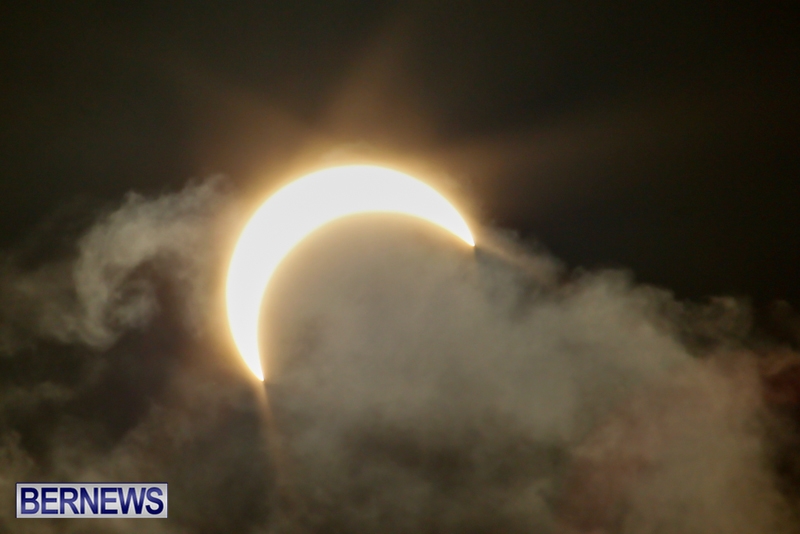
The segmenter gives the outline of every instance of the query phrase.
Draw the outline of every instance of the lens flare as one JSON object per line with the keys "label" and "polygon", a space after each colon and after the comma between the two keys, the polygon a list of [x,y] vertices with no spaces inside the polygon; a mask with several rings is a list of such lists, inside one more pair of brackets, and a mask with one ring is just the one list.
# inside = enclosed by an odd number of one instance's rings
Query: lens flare
{"label": "lens flare", "polygon": [[474,240],[467,224],[455,208],[437,191],[415,178],[393,170],[374,166],[359,165],[331,168],[310,174],[289,184],[275,193],[257,210],[244,229],[235,248],[228,271],[226,288],[227,314],[233,339],[245,363],[259,380],[264,380],[259,347],[258,325],[262,299],[271,278],[280,263],[291,250],[310,233],[324,225],[344,216],[366,213],[392,213],[408,215],[425,220],[448,231],[469,245],[474,247]]}

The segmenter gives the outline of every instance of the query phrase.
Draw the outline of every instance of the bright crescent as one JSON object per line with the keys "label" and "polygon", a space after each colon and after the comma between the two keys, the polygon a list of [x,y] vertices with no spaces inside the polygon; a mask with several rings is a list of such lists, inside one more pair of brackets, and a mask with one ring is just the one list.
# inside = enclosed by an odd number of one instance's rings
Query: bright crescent
{"label": "bright crescent", "polygon": [[310,174],[285,186],[268,199],[254,214],[244,229],[235,248],[227,274],[226,293],[227,312],[231,333],[237,348],[248,367],[260,381],[264,379],[259,348],[258,324],[262,300],[272,275],[285,256],[301,241],[316,229],[343,216],[372,212],[404,214],[426,220],[452,233],[470,246],[474,246],[474,240],[467,224],[455,208],[438,192],[424,183],[408,175],[385,168],[364,165],[331,168]]}

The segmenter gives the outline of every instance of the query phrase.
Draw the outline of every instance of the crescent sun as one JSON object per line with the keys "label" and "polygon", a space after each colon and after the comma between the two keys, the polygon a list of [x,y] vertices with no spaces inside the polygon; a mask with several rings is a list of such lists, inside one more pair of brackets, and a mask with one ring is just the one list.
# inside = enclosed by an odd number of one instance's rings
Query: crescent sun
{"label": "crescent sun", "polygon": [[318,228],[341,217],[364,213],[397,213],[423,219],[448,231],[470,246],[474,246],[474,239],[466,222],[450,202],[433,188],[410,176],[397,171],[375,166],[360,165],[331,168],[313,173],[288,184],[274,194],[258,209],[244,228],[234,250],[227,274],[226,291],[227,315],[232,336],[238,350],[247,366],[259,380],[264,380],[259,347],[258,325],[262,300],[272,275],[286,255],[303,239]]}

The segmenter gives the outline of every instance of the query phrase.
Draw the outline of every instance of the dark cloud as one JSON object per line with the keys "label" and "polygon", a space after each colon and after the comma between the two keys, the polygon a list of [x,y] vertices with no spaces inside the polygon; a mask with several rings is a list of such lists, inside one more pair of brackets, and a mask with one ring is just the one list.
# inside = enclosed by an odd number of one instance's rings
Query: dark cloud
{"label": "dark cloud", "polygon": [[254,388],[225,337],[219,288],[232,231],[240,224],[239,201],[216,180],[193,184],[178,192],[150,199],[132,194],[82,233],[69,256],[30,267],[8,257],[3,277],[2,326],[5,341],[0,408],[0,498],[11,504],[14,481],[164,480],[170,483],[170,519],[166,522],[21,521],[13,519],[10,505],[3,508],[0,524],[8,532],[146,531],[151,532],[655,532],[792,532],[793,501],[776,463],[779,445],[791,442],[792,426],[765,402],[760,358],[752,349],[748,307],[729,297],[706,305],[678,303],[667,291],[634,283],[624,271],[570,271],[550,256],[496,230],[482,229],[477,252],[467,251],[423,225],[388,217],[356,218],[321,229],[287,259],[267,300],[265,330],[271,377],[264,390]]}

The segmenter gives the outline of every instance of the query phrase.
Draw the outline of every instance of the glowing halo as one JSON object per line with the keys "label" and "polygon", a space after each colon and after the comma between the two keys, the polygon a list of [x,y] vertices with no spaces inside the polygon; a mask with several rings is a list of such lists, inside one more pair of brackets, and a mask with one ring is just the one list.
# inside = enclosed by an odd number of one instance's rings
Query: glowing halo
{"label": "glowing halo", "polygon": [[272,275],[285,256],[304,238],[318,228],[343,216],[373,212],[403,214],[423,219],[450,232],[473,247],[474,240],[466,222],[452,205],[434,189],[411,176],[389,169],[373,166],[360,165],[331,168],[313,173],[288,184],[273,195],[257,210],[243,230],[233,254],[227,275],[226,298],[228,321],[235,344],[246,364],[259,380],[264,380],[259,347],[258,325],[262,299]]}

